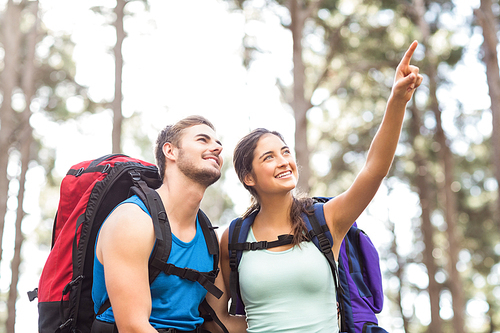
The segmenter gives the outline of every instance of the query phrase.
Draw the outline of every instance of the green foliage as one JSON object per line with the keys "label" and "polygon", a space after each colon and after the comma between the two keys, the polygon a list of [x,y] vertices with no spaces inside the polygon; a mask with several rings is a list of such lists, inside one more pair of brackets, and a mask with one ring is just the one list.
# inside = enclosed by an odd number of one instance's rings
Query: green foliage
{"label": "green foliage", "polygon": [[329,10],[330,12],[334,12],[338,10],[338,6],[339,0],[323,0],[321,3],[321,4],[320,8],[323,9]]}
{"label": "green foliage", "polygon": [[[95,112],[98,105],[88,98],[87,92],[87,88],[80,85],[74,79],[76,72],[75,64],[72,58],[72,54],[74,45],[69,36],[50,35],[50,31],[45,31],[44,38],[41,39],[39,49],[44,49],[45,51],[39,53],[36,83],[37,89],[36,96],[43,102],[45,115],[55,121],[64,121],[70,119],[75,119],[84,112]],[[79,96],[83,102],[83,106],[81,110],[77,111],[69,110],[66,103],[68,99],[75,96]]]}

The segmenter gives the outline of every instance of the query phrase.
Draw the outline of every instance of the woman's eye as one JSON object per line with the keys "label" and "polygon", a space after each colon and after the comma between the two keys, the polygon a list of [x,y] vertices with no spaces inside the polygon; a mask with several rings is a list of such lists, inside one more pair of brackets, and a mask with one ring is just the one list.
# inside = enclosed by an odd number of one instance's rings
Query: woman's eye
{"label": "woman's eye", "polygon": [[271,159],[273,157],[270,155],[268,155],[264,157],[264,161]]}

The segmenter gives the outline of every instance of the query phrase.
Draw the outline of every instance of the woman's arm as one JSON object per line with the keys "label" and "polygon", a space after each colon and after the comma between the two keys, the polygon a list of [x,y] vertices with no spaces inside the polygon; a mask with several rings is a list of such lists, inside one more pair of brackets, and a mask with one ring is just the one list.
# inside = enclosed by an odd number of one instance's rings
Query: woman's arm
{"label": "woman's arm", "polygon": [[[218,299],[209,293],[206,296],[208,302],[230,333],[242,333],[246,332],[247,324],[244,316],[233,316],[228,314],[228,302],[230,297],[229,292],[229,279],[230,273],[229,260],[228,239],[229,229],[226,229],[222,236],[220,243],[220,262],[219,264],[220,272],[214,284],[225,293]],[[222,331],[218,325],[213,321],[204,324],[206,328],[213,332],[218,332],[222,333]]]}
{"label": "woman's arm", "polygon": [[399,139],[407,103],[411,99],[416,88],[421,84],[423,77],[419,73],[418,67],[410,65],[411,58],[418,44],[415,40],[410,46],[396,69],[394,82],[382,122],[371,144],[364,167],[362,169],[349,189],[340,195],[331,200],[324,205],[325,218],[334,238],[334,254],[338,253],[341,241],[353,223],[365,209],[376,193],[382,181],[389,171]]}

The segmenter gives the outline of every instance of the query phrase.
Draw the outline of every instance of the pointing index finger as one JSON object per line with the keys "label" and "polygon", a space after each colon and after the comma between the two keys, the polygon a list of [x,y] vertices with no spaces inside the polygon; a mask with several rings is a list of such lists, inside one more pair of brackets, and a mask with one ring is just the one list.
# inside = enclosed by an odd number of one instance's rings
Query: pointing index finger
{"label": "pointing index finger", "polygon": [[400,64],[405,66],[409,66],[410,65],[410,61],[414,52],[418,45],[418,42],[415,40],[410,46],[403,57]]}

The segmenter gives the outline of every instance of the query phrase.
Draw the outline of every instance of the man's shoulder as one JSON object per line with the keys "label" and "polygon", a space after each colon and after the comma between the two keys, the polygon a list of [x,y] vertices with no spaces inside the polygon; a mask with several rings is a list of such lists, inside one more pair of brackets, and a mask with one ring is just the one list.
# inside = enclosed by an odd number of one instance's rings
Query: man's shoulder
{"label": "man's shoulder", "polygon": [[117,237],[127,239],[127,238],[136,239],[144,237],[149,238],[154,232],[151,217],[140,207],[136,204],[127,202],[122,204],[115,208],[113,212],[109,215],[104,224],[101,233],[109,233],[115,238]]}
{"label": "man's shoulder", "polygon": [[[108,217],[102,227],[97,240],[96,251],[99,260],[103,263],[116,262],[133,260],[133,258],[144,258],[148,258],[153,247],[155,238],[153,225],[150,216],[146,213],[137,205],[130,203],[125,203],[115,208],[113,212]],[[106,258],[109,258],[107,262]]]}

